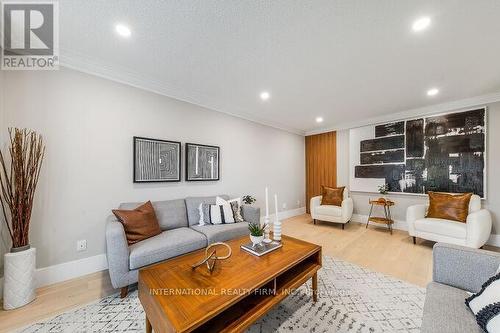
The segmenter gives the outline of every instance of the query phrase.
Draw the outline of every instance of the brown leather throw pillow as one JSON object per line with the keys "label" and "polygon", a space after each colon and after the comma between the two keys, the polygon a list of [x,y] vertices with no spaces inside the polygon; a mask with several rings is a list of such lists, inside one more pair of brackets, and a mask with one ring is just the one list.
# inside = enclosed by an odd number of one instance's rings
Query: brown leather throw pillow
{"label": "brown leather throw pillow", "polygon": [[465,223],[468,215],[469,204],[472,194],[473,193],[467,193],[456,195],[444,193],[432,192],[428,192],[430,204],[428,210],[426,217],[429,218],[436,218],[452,220]]}
{"label": "brown leather throw pillow", "polygon": [[149,201],[133,210],[112,210],[113,213],[122,224],[123,224],[128,244],[129,245],[133,244],[145,239],[152,237],[161,233],[161,231],[152,203]]}
{"label": "brown leather throw pillow", "polygon": [[322,194],[321,205],[330,205],[341,206],[343,199],[343,194],[345,187],[340,187],[336,188],[325,186],[322,185]]}

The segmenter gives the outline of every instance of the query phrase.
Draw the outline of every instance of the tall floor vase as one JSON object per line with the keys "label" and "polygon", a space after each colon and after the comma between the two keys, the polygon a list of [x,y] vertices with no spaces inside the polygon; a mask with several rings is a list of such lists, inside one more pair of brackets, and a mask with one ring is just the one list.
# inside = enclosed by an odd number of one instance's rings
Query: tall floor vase
{"label": "tall floor vase", "polygon": [[17,252],[6,253],[4,256],[4,277],[3,300],[3,306],[5,310],[16,309],[29,303],[35,299],[35,274],[36,252],[36,248],[29,248],[29,249]]}

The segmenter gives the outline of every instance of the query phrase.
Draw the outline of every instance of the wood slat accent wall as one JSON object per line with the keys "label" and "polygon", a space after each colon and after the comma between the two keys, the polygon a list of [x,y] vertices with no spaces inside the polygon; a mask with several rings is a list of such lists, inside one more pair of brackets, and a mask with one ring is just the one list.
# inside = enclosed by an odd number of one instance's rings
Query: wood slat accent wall
{"label": "wood slat accent wall", "polygon": [[325,133],[305,137],[306,167],[306,205],[307,211],[309,214],[310,199],[315,196],[321,194],[321,185],[325,185],[335,187],[337,183],[336,142],[336,131]]}

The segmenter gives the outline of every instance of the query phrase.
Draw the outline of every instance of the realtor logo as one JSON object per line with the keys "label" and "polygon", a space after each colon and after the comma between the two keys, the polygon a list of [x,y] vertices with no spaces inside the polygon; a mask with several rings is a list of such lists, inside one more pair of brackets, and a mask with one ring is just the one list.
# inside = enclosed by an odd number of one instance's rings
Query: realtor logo
{"label": "realtor logo", "polygon": [[2,50],[1,69],[6,70],[53,70],[58,69],[59,62],[58,45],[58,2],[23,2],[5,1],[1,3],[1,42]]}

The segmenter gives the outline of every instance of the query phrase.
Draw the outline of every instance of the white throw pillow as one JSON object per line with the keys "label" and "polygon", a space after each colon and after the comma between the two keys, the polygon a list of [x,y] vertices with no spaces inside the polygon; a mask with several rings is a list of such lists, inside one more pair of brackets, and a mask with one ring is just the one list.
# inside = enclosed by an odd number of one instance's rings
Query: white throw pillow
{"label": "white throw pillow", "polygon": [[216,197],[216,204],[219,205],[223,205],[228,204],[231,206],[234,216],[235,223],[236,222],[243,222],[244,220],[241,214],[241,201],[242,201],[240,197],[234,199],[226,200],[220,197]]}
{"label": "white throw pillow", "polygon": [[465,303],[469,307],[476,317],[476,320],[479,326],[485,331],[491,333],[495,333],[500,332],[500,273],[497,272],[497,274],[484,283],[480,291],[466,299]]}

